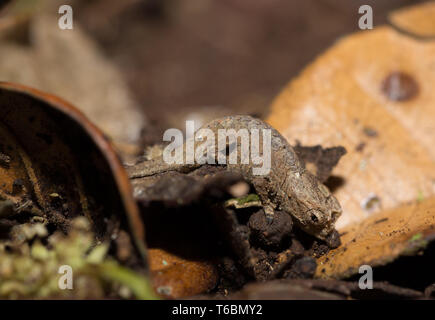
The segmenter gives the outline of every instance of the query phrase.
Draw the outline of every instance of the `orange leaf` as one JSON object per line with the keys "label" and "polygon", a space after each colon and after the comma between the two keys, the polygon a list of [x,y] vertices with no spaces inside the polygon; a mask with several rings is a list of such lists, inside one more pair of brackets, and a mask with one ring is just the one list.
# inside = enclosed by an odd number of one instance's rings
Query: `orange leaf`
{"label": "orange leaf", "polygon": [[[413,233],[426,231],[434,225],[426,222],[425,212],[418,211],[434,203],[431,199],[423,205],[413,207],[405,204],[419,199],[432,197],[435,190],[435,150],[433,146],[435,139],[435,92],[433,88],[435,81],[435,41],[423,41],[409,33],[404,33],[390,26],[379,26],[373,30],[356,33],[341,40],[305,69],[302,74],[290,83],[273,104],[268,122],[277,129],[293,144],[298,140],[304,145],[320,144],[326,147],[342,145],[349,151],[334,170],[332,175],[342,177],[344,183],[337,187],[334,193],[342,205],[343,213],[337,223],[338,230],[348,232],[344,239],[343,249],[349,237],[360,243],[348,247],[347,254],[330,253],[327,258],[333,258],[335,267],[325,267],[327,276],[337,276],[354,272],[359,263],[388,261],[394,258],[400,250],[383,250],[384,242],[376,243],[380,239],[370,236],[373,230],[365,229],[367,224],[381,217],[390,218],[389,223],[379,224],[376,230],[385,234],[392,232],[404,232],[403,239],[390,238],[392,245],[412,237]],[[391,16],[405,28],[405,18],[420,17],[422,28],[429,32],[435,18],[435,3],[431,2],[422,6],[411,8],[412,15],[406,16],[406,11],[399,11],[401,15]],[[409,213],[414,211],[420,217],[410,229],[404,228],[401,221],[409,219]],[[374,242],[379,251],[373,252],[373,256],[367,256],[365,248],[367,243],[371,248]]]}

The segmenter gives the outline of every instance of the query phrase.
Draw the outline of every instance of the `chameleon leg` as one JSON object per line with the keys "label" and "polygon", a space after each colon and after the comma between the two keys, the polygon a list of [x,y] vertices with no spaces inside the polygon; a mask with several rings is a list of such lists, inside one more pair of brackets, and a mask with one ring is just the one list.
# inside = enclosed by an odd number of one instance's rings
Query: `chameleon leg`
{"label": "chameleon leg", "polygon": [[268,195],[269,193],[267,187],[266,189],[267,183],[264,182],[263,178],[254,177],[250,177],[250,179],[246,179],[254,186],[256,192],[260,199],[264,210],[267,223],[271,224],[273,222],[274,218],[274,210],[276,206],[270,199]]}

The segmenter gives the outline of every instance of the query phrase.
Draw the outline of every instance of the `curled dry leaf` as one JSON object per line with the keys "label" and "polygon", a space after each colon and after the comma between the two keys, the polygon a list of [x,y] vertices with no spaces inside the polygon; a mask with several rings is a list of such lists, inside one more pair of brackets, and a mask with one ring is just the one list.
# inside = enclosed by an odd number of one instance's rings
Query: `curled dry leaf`
{"label": "curled dry leaf", "polygon": [[62,230],[67,230],[70,222],[75,216],[84,215],[92,222],[93,228],[100,240],[116,238],[121,228],[129,226],[140,254],[145,258],[143,225],[126,174],[111,145],[99,130],[71,105],[57,98],[23,86],[0,82],[0,197],[11,201],[17,209],[25,208]]}
{"label": "curled dry leaf", "polygon": [[[400,215],[407,217],[408,207],[398,208],[406,203],[432,196],[435,190],[435,150],[432,145],[435,140],[435,92],[432,87],[435,82],[435,41],[416,38],[411,32],[405,33],[389,26],[379,26],[373,30],[356,33],[341,40],[309,66],[284,90],[274,103],[268,122],[277,129],[292,143],[297,139],[304,145],[320,144],[325,147],[339,145],[344,146],[348,152],[332,173],[342,181],[341,185],[335,186],[335,194],[343,208],[343,214],[337,222],[338,231],[349,230],[347,236],[358,241],[370,241],[371,250],[382,249],[385,242],[382,238],[394,231],[402,230],[409,239],[418,228],[429,230],[434,224],[425,222],[425,215],[413,222],[419,225],[409,230],[398,224]],[[419,26],[431,25],[435,19],[435,2],[412,8],[408,17],[404,9],[392,16],[394,21],[405,28],[404,20],[419,16],[421,20]],[[372,238],[361,238],[366,220],[372,221],[372,215],[379,213],[396,216],[385,230],[384,236],[374,233]],[[341,255],[336,255],[333,263],[342,265],[340,271],[330,268],[324,275],[332,276],[345,273],[344,269],[354,270],[358,263],[366,262],[365,251],[357,251],[355,247],[354,252],[359,258],[344,261],[340,260]],[[370,261],[373,265],[395,258],[398,250],[387,250],[382,253],[383,259]]]}

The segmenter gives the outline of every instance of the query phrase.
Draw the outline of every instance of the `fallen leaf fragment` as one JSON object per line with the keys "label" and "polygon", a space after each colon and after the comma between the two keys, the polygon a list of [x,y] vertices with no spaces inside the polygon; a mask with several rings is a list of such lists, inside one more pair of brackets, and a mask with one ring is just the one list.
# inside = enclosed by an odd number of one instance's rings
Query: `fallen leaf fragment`
{"label": "fallen leaf fragment", "polygon": [[[360,205],[371,194],[376,194],[381,200],[383,209],[393,208],[405,202],[414,200],[419,192],[429,196],[434,193],[435,165],[435,150],[432,146],[435,139],[434,107],[435,93],[433,86],[435,75],[431,66],[435,65],[435,41],[422,42],[398,32],[390,27],[382,26],[370,31],[357,33],[343,39],[321,56],[287,87],[274,102],[268,122],[277,129],[293,144],[297,138],[303,145],[313,145],[320,144],[325,147],[344,146],[348,152],[334,170],[332,175],[345,179],[344,183],[334,193],[343,208],[343,213],[337,222],[338,229],[351,223],[363,220],[371,214]],[[412,76],[418,84],[419,92],[416,97],[405,101],[391,101],[382,90],[383,82],[392,72],[400,71]]]}
{"label": "fallen leaf fragment", "polygon": [[[267,121],[278,130],[292,143],[298,140],[304,145],[320,145],[324,147],[343,146],[348,152],[332,172],[333,178],[340,183],[335,186],[334,194],[342,205],[343,213],[335,225],[342,234],[343,245],[319,260],[324,266],[319,266],[317,276],[339,278],[358,272],[359,264],[381,265],[391,261],[410,248],[407,241],[420,232],[424,235],[423,240],[431,241],[430,231],[433,225],[429,219],[433,219],[433,196],[435,192],[435,150],[432,145],[435,140],[435,92],[433,88],[435,81],[435,41],[434,37],[435,3],[431,2],[393,12],[390,20],[394,26],[378,26],[372,30],[362,31],[343,38],[319,57],[296,78],[288,86],[275,101]],[[377,224],[373,222],[386,220]]]}
{"label": "fallen leaf fragment", "polygon": [[435,196],[422,201],[415,201],[397,208],[383,211],[368,218],[362,222],[345,227],[340,230],[342,245],[338,248],[331,251],[318,259],[318,267],[316,271],[316,277],[323,278],[333,278],[338,279],[347,277],[357,273],[361,265],[369,265],[373,267],[384,265],[391,262],[401,255],[414,254],[424,249],[429,242],[435,239]]}
{"label": "fallen leaf fragment", "polygon": [[417,37],[426,38],[435,38],[435,2],[429,0],[429,2],[417,5],[410,7],[406,7],[402,9],[395,11],[389,16],[390,23],[401,31],[408,33]]}
{"label": "fallen leaf fragment", "polygon": [[218,274],[216,266],[209,261],[195,261],[180,257],[161,249],[151,248],[149,251],[150,275],[153,287],[156,293],[163,297],[175,299],[196,295],[210,291],[216,286],[218,279]]}

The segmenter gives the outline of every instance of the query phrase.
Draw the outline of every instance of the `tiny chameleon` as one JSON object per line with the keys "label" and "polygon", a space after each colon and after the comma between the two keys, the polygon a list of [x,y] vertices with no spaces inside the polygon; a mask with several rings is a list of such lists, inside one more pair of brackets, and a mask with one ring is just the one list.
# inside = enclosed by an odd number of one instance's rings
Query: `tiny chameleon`
{"label": "tiny chameleon", "polygon": [[[339,246],[339,237],[335,229],[335,223],[342,212],[339,202],[317,178],[307,170],[298,157],[294,150],[287,141],[279,132],[263,121],[249,116],[228,116],[210,122],[202,127],[210,129],[217,135],[218,129],[231,129],[238,130],[244,128],[250,132],[250,129],[267,129],[271,131],[271,168],[268,175],[253,175],[252,170],[253,165],[251,161],[247,164],[225,164],[228,170],[235,171],[242,175],[245,180],[253,186],[260,199],[266,215],[269,221],[273,218],[274,210],[279,210],[290,214],[301,229],[317,238],[325,241],[331,246]],[[202,164],[167,164],[160,156],[126,168],[131,179],[150,176],[170,171],[189,172],[199,168]],[[197,145],[207,143],[203,141],[195,141],[195,151]],[[179,146],[184,152],[186,144]]]}

